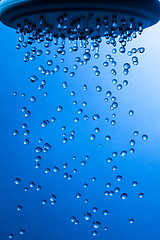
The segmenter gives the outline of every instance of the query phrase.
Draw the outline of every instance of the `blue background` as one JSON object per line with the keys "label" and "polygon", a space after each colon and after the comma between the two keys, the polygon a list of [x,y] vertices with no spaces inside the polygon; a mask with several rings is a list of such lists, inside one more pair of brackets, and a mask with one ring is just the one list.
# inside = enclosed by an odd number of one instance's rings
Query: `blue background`
{"label": "blue background", "polygon": [[[106,54],[111,54],[111,48],[105,45],[105,40],[100,46],[100,58],[96,60],[93,56],[86,66],[78,66],[75,77],[71,78],[68,73],[64,75],[61,66],[68,66],[71,70],[77,56],[83,57],[83,49],[76,53],[69,53],[64,57],[65,63],[59,63],[62,57],[58,56],[53,65],[60,64],[60,71],[53,76],[42,76],[37,69],[40,64],[46,66],[46,61],[51,57],[44,54],[33,62],[24,63],[23,58],[27,49],[16,50],[17,36],[14,30],[0,24],[0,77],[1,81],[0,92],[1,111],[0,109],[1,128],[0,133],[1,159],[0,188],[1,193],[0,202],[0,239],[4,240],[8,238],[9,233],[14,233],[14,239],[39,240],[51,239],[62,240],[66,239],[75,240],[105,239],[120,240],[160,239],[159,217],[160,213],[160,155],[160,93],[159,64],[160,48],[159,44],[160,32],[160,24],[145,30],[143,34],[132,42],[128,44],[127,49],[144,46],[147,51],[143,54],[139,54],[139,66],[133,66],[128,77],[129,84],[120,91],[112,83],[113,77],[108,69],[103,67]],[[109,108],[109,103],[104,103],[105,94],[109,89],[117,99],[119,107],[113,112],[117,114],[115,127],[103,120],[107,117],[112,120],[112,112]],[[48,141],[52,147],[49,152],[41,154],[40,168],[35,169],[35,147],[41,146]],[[123,62],[131,61],[129,56],[116,53],[118,78],[120,84],[125,78],[122,73]],[[30,77],[35,74],[40,77],[39,84],[44,78],[47,82],[45,89],[41,91],[37,89],[38,83],[30,83]],[[65,131],[68,137],[72,130],[76,131],[74,140],[69,140],[65,145],[62,141],[63,136],[62,126],[67,126]],[[27,146],[23,144],[24,137],[22,126],[23,121],[27,123],[30,134],[28,138],[30,142]],[[108,190],[105,184],[111,182],[111,190],[118,186],[122,190],[112,196],[104,196],[104,192]],[[93,226],[92,221],[101,221],[101,226],[96,237],[92,237]],[[24,188],[29,186],[30,181],[42,187],[41,192],[29,187],[29,191],[25,193]],[[41,128],[41,121],[55,117],[57,122],[48,124],[45,128]],[[112,163],[107,163],[106,159],[115,151],[119,153]],[[31,111],[31,116],[27,120],[21,110],[24,106]],[[136,141],[134,154],[129,153],[131,138]],[[52,193],[57,197],[56,204],[52,207],[49,198]],[[96,77],[92,69],[97,64],[101,72],[100,76]],[[84,212],[90,212],[93,216],[89,222],[84,219]],[[79,220],[79,225],[75,225],[70,220],[73,215]],[[129,195],[125,201],[119,197],[124,191]],[[66,172],[72,175],[72,179],[68,180],[62,176]],[[93,121],[92,116],[98,113],[100,117],[99,121]],[[127,150],[128,154],[124,157],[119,156],[122,150]],[[149,138],[146,142],[142,140],[142,134],[147,134]],[[62,82],[67,80],[68,84],[67,89],[63,89]],[[80,163],[85,160],[85,155],[90,156],[83,167]],[[123,178],[121,182],[117,182],[116,176],[121,174]],[[58,113],[56,109],[59,105],[63,106],[63,111]],[[21,184],[15,185],[15,178],[21,178]],[[35,96],[37,100],[34,104],[30,100],[30,96]],[[102,88],[102,92],[97,93],[96,88],[99,84]],[[106,134],[113,138],[108,143],[105,139]],[[96,135],[96,139],[92,142],[90,138],[91,133]],[[20,213],[16,209],[19,204],[24,208]],[[136,112],[132,117],[127,113],[132,109]],[[133,131],[139,130],[139,136],[133,137]],[[137,198],[140,192],[144,193],[144,199]],[[88,121],[83,120],[84,113],[90,117]],[[13,136],[13,132],[16,128],[19,132],[18,136]],[[95,127],[100,127],[100,132],[96,134],[94,132]],[[54,174],[53,167],[59,167],[59,172]],[[109,212],[108,217],[102,214],[106,208]],[[133,180],[138,182],[137,188],[132,186]],[[99,208],[95,214],[92,210],[93,206]],[[56,46],[51,47],[52,53],[56,53]],[[82,116],[77,113],[78,109],[83,109]],[[19,230],[24,229],[26,234],[20,235]],[[84,83],[88,86],[88,91],[83,90]],[[115,172],[111,169],[115,164],[118,168]],[[81,106],[84,100],[88,103],[86,107]],[[79,123],[74,122],[74,117],[79,117]],[[88,188],[84,190],[83,183],[88,183]],[[76,193],[81,193],[81,199],[76,198]],[[129,223],[129,218],[134,218],[134,224]],[[68,169],[63,168],[64,163],[68,163]],[[50,168],[50,173],[45,173],[45,168]],[[47,199],[47,205],[42,204],[43,199]],[[39,138],[43,138],[43,143],[38,143]],[[44,50],[43,43],[38,48]],[[75,96],[71,96],[71,91],[75,91]],[[44,92],[48,93],[47,97],[42,96]],[[20,95],[23,93],[27,94],[24,98]],[[96,182],[92,181],[92,177],[96,177]],[[84,203],[84,199],[88,199],[88,203]],[[12,95],[17,90],[17,96]],[[72,104],[76,99],[77,105]],[[77,173],[72,172],[76,167]],[[72,160],[75,155],[77,160]],[[103,230],[106,225],[108,230]]]}

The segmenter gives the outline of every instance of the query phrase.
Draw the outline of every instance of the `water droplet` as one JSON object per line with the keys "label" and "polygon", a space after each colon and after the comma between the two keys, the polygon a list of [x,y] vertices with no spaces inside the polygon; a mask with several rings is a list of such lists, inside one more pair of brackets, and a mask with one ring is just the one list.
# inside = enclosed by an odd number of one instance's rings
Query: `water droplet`
{"label": "water droplet", "polygon": [[93,231],[92,234],[94,236],[96,236],[98,232],[97,231]]}
{"label": "water droplet", "polygon": [[53,117],[51,119],[52,124],[53,123],[57,120]]}
{"label": "water droplet", "polygon": [[47,204],[47,200],[43,199],[42,202],[43,205],[46,205]]}
{"label": "water droplet", "polygon": [[15,184],[18,185],[21,183],[21,179],[17,178],[16,177]]}
{"label": "water droplet", "polygon": [[134,219],[132,218],[133,219],[129,219],[129,223],[133,224],[134,223]]}
{"label": "water droplet", "polygon": [[40,147],[36,147],[35,149],[37,153],[38,153],[42,152],[42,148]]}
{"label": "water droplet", "polygon": [[91,56],[89,52],[85,52],[83,55],[83,56],[86,61],[90,60]]}
{"label": "water droplet", "polygon": [[14,236],[11,232],[9,235],[9,239],[13,239],[14,237]]}
{"label": "water droplet", "polygon": [[121,190],[119,189],[121,188],[117,187],[113,190],[117,193]]}
{"label": "water droplet", "polygon": [[50,200],[51,201],[55,202],[56,201],[56,197],[53,193],[52,195],[51,193]]}
{"label": "water droplet", "polygon": [[138,196],[141,200],[144,196],[144,194],[143,193],[139,193]]}
{"label": "water droplet", "polygon": [[52,66],[53,65],[53,61],[52,60],[48,60],[47,63],[48,66]]}
{"label": "water droplet", "polygon": [[93,116],[93,120],[97,120],[101,117],[97,114],[96,114]]}
{"label": "water droplet", "polygon": [[122,180],[122,176],[120,175],[119,174],[116,178],[116,180],[120,182]]}
{"label": "water droplet", "polygon": [[90,135],[90,140],[92,140],[92,141],[97,137],[93,134]]}
{"label": "water droplet", "polygon": [[16,49],[19,49],[17,50],[21,49],[21,45],[19,44],[17,44],[16,47]]}
{"label": "water droplet", "polygon": [[97,66],[93,66],[92,70],[94,71],[98,71],[98,67]]}
{"label": "water droplet", "polygon": [[98,76],[100,75],[100,71],[95,71],[95,75]]}
{"label": "water droplet", "polygon": [[128,69],[124,69],[123,73],[124,75],[128,75],[129,74],[129,70]]}
{"label": "water droplet", "polygon": [[29,59],[32,61],[34,61],[35,60],[35,56],[33,55],[31,55]]}
{"label": "water droplet", "polygon": [[139,54],[140,53],[144,53],[145,52],[145,48],[143,47],[139,48],[138,49]]}
{"label": "water droplet", "polygon": [[96,89],[97,92],[101,92],[102,90],[103,89],[99,86],[97,86]]}
{"label": "water droplet", "polygon": [[13,95],[16,96],[17,96],[17,92],[14,92]]}
{"label": "water droplet", "polygon": [[84,215],[86,221],[87,219],[87,221],[91,219],[91,217],[92,217],[90,213],[86,212]]}
{"label": "water droplet", "polygon": [[123,66],[124,69],[130,69],[131,67],[129,63],[125,63]]}
{"label": "water droplet", "polygon": [[22,206],[18,205],[17,207],[17,211],[21,212],[22,210]]}
{"label": "water droplet", "polygon": [[34,75],[32,77],[31,75],[30,81],[32,82],[36,82],[38,79],[38,77]]}
{"label": "water droplet", "polygon": [[41,56],[43,52],[41,51],[43,50],[38,50],[37,52],[37,56]]}
{"label": "water droplet", "polygon": [[117,166],[113,166],[112,169],[114,171],[118,170],[117,169]]}
{"label": "water droplet", "polygon": [[104,210],[103,213],[106,217],[107,216],[109,212],[107,211],[109,210]]}
{"label": "water droplet", "polygon": [[39,191],[41,190],[41,186],[39,185],[37,185],[36,190]]}
{"label": "water droplet", "polygon": [[123,193],[123,195],[122,193],[120,197],[124,200],[127,199],[128,195],[126,193]]}
{"label": "water droplet", "polygon": [[107,162],[110,163],[114,160],[111,158],[107,158]]}
{"label": "water droplet", "polygon": [[138,62],[138,58],[135,56],[133,57],[132,58],[133,63],[134,62]]}
{"label": "water droplet", "polygon": [[94,206],[92,210],[94,213],[97,212],[97,208],[95,207]]}
{"label": "water droplet", "polygon": [[111,91],[107,91],[106,94],[107,97],[111,97],[112,95]]}
{"label": "water droplet", "polygon": [[132,110],[130,110],[129,113],[130,116],[133,116],[134,115],[134,111]]}
{"label": "water droplet", "polygon": [[59,168],[55,166],[53,169],[53,170],[55,173],[59,172]]}
{"label": "water droplet", "polygon": [[134,136],[138,136],[139,134],[139,132],[138,131],[134,131],[133,134]]}
{"label": "water droplet", "polygon": [[31,102],[35,102],[36,100],[37,99],[33,96],[30,98]]}
{"label": "water droplet", "polygon": [[57,109],[58,112],[61,112],[63,110],[62,106],[58,106]]}
{"label": "water droplet", "polygon": [[123,157],[127,155],[127,151],[123,150],[121,153],[122,158]]}
{"label": "water droplet", "polygon": [[117,76],[117,73],[115,69],[112,69],[111,72],[111,74],[115,76],[116,74]]}
{"label": "water droplet", "polygon": [[29,186],[32,188],[36,187],[35,186],[35,183],[34,182],[30,182]]}
{"label": "water droplet", "polygon": [[120,47],[119,50],[121,53],[125,53],[126,49],[124,47]]}
{"label": "water droplet", "polygon": [[145,133],[143,136],[142,134],[142,138],[145,142],[148,138],[148,137]]}
{"label": "water droplet", "polygon": [[118,84],[117,87],[118,90],[121,90],[123,88],[122,84]]}
{"label": "water droplet", "polygon": [[79,194],[78,192],[76,195],[76,199],[77,197],[79,199],[81,196],[80,192]]}
{"label": "water droplet", "polygon": [[95,182],[96,181],[96,177],[93,177],[92,180],[92,182]]}
{"label": "water droplet", "polygon": [[73,73],[72,71],[70,74],[71,77],[74,77],[75,75],[74,71]]}
{"label": "water droplet", "polygon": [[77,220],[73,223],[76,225],[80,224],[79,223],[79,220]]}
{"label": "water droplet", "polygon": [[132,149],[131,147],[130,152],[132,155],[135,151],[135,149],[133,148]]}
{"label": "water droplet", "polygon": [[135,145],[135,140],[130,140],[130,145],[133,146]]}
{"label": "water droplet", "polygon": [[128,85],[128,81],[126,80],[124,80],[123,83],[124,86],[127,86]]}
{"label": "water droplet", "polygon": [[113,79],[112,82],[113,84],[117,84],[117,80],[115,79]]}
{"label": "water droplet", "polygon": [[76,219],[73,215],[70,220],[72,220],[70,221],[74,223],[76,220]]}
{"label": "water droplet", "polygon": [[109,194],[109,191],[105,191],[104,194],[106,196],[110,195]]}
{"label": "water droplet", "polygon": [[25,230],[23,229],[21,229],[20,232],[21,235],[24,235],[25,234]]}
{"label": "water droplet", "polygon": [[17,136],[18,135],[18,131],[16,130],[14,130],[13,133],[14,136]]}
{"label": "water droplet", "polygon": [[85,187],[83,188],[87,188],[88,186],[88,184],[86,182],[83,186]]}
{"label": "water droplet", "polygon": [[112,140],[111,139],[111,136],[108,135],[104,138],[108,141]]}
{"label": "water droplet", "polygon": [[94,221],[93,223],[93,227],[97,229],[101,226],[101,223],[98,221]]}
{"label": "water droplet", "polygon": [[40,156],[36,156],[38,157],[35,157],[35,161],[38,162],[42,159]]}
{"label": "water droplet", "polygon": [[109,63],[108,62],[104,62],[103,65],[105,67],[109,66]]}
{"label": "water droplet", "polygon": [[99,128],[95,128],[94,132],[95,131],[97,133],[101,130]]}
{"label": "water droplet", "polygon": [[25,117],[29,117],[31,115],[30,111],[26,111],[25,113]]}
{"label": "water droplet", "polygon": [[30,188],[26,187],[24,189],[25,192],[29,191],[29,189]]}
{"label": "water droplet", "polygon": [[24,139],[24,145],[28,145],[29,144],[29,140],[28,139]]}
{"label": "water droplet", "polygon": [[132,184],[132,186],[136,187],[138,184],[138,182],[137,181],[133,181]]}

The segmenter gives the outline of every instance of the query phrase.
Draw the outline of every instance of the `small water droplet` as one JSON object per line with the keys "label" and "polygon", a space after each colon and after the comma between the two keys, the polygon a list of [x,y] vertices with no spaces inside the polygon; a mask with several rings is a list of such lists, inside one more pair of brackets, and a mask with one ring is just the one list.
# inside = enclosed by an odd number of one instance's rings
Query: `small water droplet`
{"label": "small water droplet", "polygon": [[16,177],[15,184],[18,185],[21,183],[21,179],[17,178]]}
{"label": "small water droplet", "polygon": [[132,217],[130,220],[129,218],[129,223],[133,224],[134,223],[134,219]]}
{"label": "small water droplet", "polygon": [[144,193],[139,193],[138,196],[141,200],[144,196]]}
{"label": "small water droplet", "polygon": [[97,86],[96,89],[97,92],[101,92],[102,90],[103,89],[99,86]]}
{"label": "small water droplet", "polygon": [[58,106],[57,109],[58,112],[60,112],[64,109],[63,108],[62,106]]}
{"label": "small water droplet", "polygon": [[133,181],[132,184],[132,186],[136,187],[138,184],[138,182],[137,181]]}
{"label": "small water droplet", "polygon": [[20,212],[22,211],[22,206],[18,205],[17,207],[17,211]]}
{"label": "small water droplet", "polygon": [[25,230],[23,229],[21,229],[20,232],[21,235],[24,235],[25,234]]}
{"label": "small water droplet", "polygon": [[128,195],[126,193],[123,193],[123,195],[122,193],[120,197],[124,200],[127,199]]}
{"label": "small water droplet", "polygon": [[93,227],[97,229],[101,226],[101,223],[98,221],[94,221],[93,223]]}
{"label": "small water droplet", "polygon": [[9,239],[13,239],[14,237],[14,236],[11,232],[9,235]]}
{"label": "small water droplet", "polygon": [[95,207],[94,206],[92,210],[94,213],[97,212],[97,208]]}
{"label": "small water droplet", "polygon": [[86,221],[87,219],[87,221],[91,219],[91,217],[92,217],[90,213],[86,212],[84,215]]}
{"label": "small water droplet", "polygon": [[109,212],[107,211],[109,210],[104,210],[103,213],[106,217],[107,216]]}
{"label": "small water droplet", "polygon": [[76,195],[76,199],[77,197],[79,199],[81,196],[80,192],[79,194],[78,192]]}
{"label": "small water droplet", "polygon": [[116,178],[117,181],[121,181],[122,180],[122,176],[120,175],[119,174]]}
{"label": "small water droplet", "polygon": [[148,138],[148,137],[145,133],[143,136],[142,134],[142,138],[145,142]]}
{"label": "small water droplet", "polygon": [[130,116],[133,116],[134,115],[134,111],[132,110],[130,110],[129,113]]}

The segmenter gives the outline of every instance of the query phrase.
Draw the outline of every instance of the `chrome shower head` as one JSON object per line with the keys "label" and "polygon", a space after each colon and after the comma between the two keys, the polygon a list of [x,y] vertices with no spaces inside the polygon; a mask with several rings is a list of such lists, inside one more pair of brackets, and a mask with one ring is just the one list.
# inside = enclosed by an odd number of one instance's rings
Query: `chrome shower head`
{"label": "chrome shower head", "polygon": [[20,27],[22,32],[24,27],[26,27],[26,31],[30,31],[27,28],[33,29],[40,32],[45,25],[54,36],[63,38],[67,37],[77,39],[77,38],[84,39],[87,37],[94,38],[101,36],[107,36],[109,35],[114,37],[126,33],[128,35],[134,31],[141,31],[146,28],[155,24],[159,21],[160,13],[160,4],[158,0],[134,0],[130,1],[124,0],[98,0],[100,1],[92,0],[70,0],[66,1],[62,0],[57,1],[53,0],[2,0],[0,4],[0,18],[3,23],[13,28]]}

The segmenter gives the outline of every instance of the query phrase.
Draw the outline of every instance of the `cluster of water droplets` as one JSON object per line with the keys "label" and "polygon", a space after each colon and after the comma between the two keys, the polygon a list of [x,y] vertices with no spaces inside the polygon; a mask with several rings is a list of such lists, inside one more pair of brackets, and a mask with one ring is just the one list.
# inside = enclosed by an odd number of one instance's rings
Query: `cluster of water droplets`
{"label": "cluster of water droplets", "polygon": [[[103,20],[103,34],[104,38],[99,36],[101,25],[97,19],[96,26],[96,36],[91,37],[92,31],[86,27],[83,34],[81,34],[82,29],[78,21],[74,30],[68,29],[67,33],[70,37],[64,37],[61,31],[65,29],[65,15],[58,21],[59,36],[55,36],[52,32],[52,27],[47,25],[44,18],[40,19],[40,29],[35,29],[27,20],[23,26],[18,26],[17,31],[19,42],[16,47],[19,51],[22,47],[27,49],[23,59],[26,64],[42,57],[47,62],[41,61],[45,64],[37,66],[39,73],[30,76],[30,82],[46,97],[50,92],[44,91],[50,78],[54,81],[55,76],[60,72],[64,74],[63,81],[61,81],[61,87],[66,91],[72,84],[72,78],[76,78],[78,70],[86,65],[91,68],[93,74],[98,80],[101,76],[101,72],[97,62],[101,59],[100,47],[102,41],[106,40],[106,46],[112,46],[112,53],[106,55],[105,59],[102,63],[105,71],[109,72],[112,79],[113,86],[116,86],[117,92],[127,86],[129,82],[127,78],[134,65],[138,65],[139,61],[136,53],[140,54],[145,52],[144,47],[134,48],[127,52],[127,43],[132,41],[133,39],[142,34],[143,29],[141,23],[137,26],[133,19],[128,23],[123,18],[121,21],[121,26],[118,26],[116,16],[112,18],[112,25],[109,27],[107,18]],[[112,135],[106,134],[101,126],[101,119],[111,126],[117,125],[117,109],[119,108],[118,99],[112,92],[112,91],[101,86],[101,81],[99,81],[93,90],[96,92],[97,98],[103,94],[103,101],[105,102],[108,116],[106,118],[95,111],[92,115],[87,112],[88,103],[85,99],[81,99],[81,105],[77,102],[76,97],[77,92],[72,89],[69,93],[70,97],[73,98],[73,108],[79,106],[76,112],[75,118],[69,120],[73,126],[70,130],[66,125],[62,125],[60,133],[61,143],[66,144],[73,142],[76,138],[77,125],[81,120],[86,122],[89,120],[97,124],[91,133],[85,133],[89,142],[95,142],[98,134],[102,132],[104,141],[108,142],[112,141]],[[131,156],[135,151],[136,137],[140,135],[138,131],[134,131],[133,136],[129,141],[130,147],[119,152],[114,151],[111,156],[105,157],[104,164],[110,164],[109,166],[115,174],[113,182],[106,182],[106,191],[100,193],[105,197],[112,197],[119,194],[119,199],[127,201],[130,193],[121,191],[121,185],[125,177],[120,174],[115,158],[123,158],[130,154]],[[64,163],[60,162],[59,166],[47,167],[43,170],[45,174],[57,173],[62,172],[63,178],[71,181],[73,177],[77,172],[78,168],[69,169],[69,163]],[[45,118],[40,120],[39,126],[45,130],[52,124],[56,126],[56,122],[64,122],[63,115],[64,106],[60,104],[54,110],[54,114]],[[92,221],[92,235],[95,237],[100,229],[108,230],[108,226],[104,225],[94,215],[98,210],[98,206],[92,206],[92,212],[88,210],[84,212],[84,221]],[[28,107],[23,106],[21,110],[25,117],[25,121],[20,128],[13,131],[13,136],[24,135],[23,143],[29,146],[30,140],[29,141],[30,131],[26,120],[32,116],[31,111]],[[52,152],[54,148],[53,144],[45,141],[41,138],[35,148],[35,168],[40,168],[42,159],[44,153]],[[131,61],[129,60],[122,65],[122,76],[120,79],[117,67],[118,63],[118,54],[125,54],[129,57],[131,57]],[[40,200],[44,206],[48,203],[55,205],[57,198],[55,194],[51,194],[46,198]],[[73,161],[79,161],[79,166],[85,166],[91,157],[85,154],[82,160],[75,156],[71,157]],[[80,202],[81,198],[86,205],[89,201],[89,195],[79,192],[73,195]],[[40,185],[30,181],[29,185],[23,188],[27,192],[32,188],[38,191],[42,190]],[[87,189],[90,184],[94,184],[97,179],[94,175],[90,182],[85,182],[82,189]],[[80,222],[74,215],[69,220],[77,226]],[[71,67],[67,60],[72,55],[77,54]],[[32,95],[29,99],[31,103],[37,104],[38,100],[36,96]],[[106,218],[110,213],[110,209],[105,209],[100,213]],[[89,88],[88,84],[83,84],[82,87],[83,92],[87,92]],[[144,192],[138,192],[137,197],[141,200],[144,196]],[[131,184],[134,189],[139,183],[134,179]],[[23,206],[17,205],[17,212],[23,212]],[[140,136],[144,141],[149,138],[145,133]],[[21,179],[16,177],[15,184],[17,185],[21,184]],[[129,110],[128,115],[133,116],[135,110]],[[134,223],[135,219],[131,216],[128,223]],[[22,235],[26,232],[22,228],[19,233]],[[14,238],[14,234],[10,233],[8,238]],[[14,92],[13,96],[18,96],[19,92]],[[43,43],[45,50],[40,49]],[[20,97],[26,97],[24,92]],[[101,142],[97,144],[101,147]],[[90,62],[93,58],[93,64]],[[83,54],[80,50],[83,49]],[[116,184],[113,183],[116,179]],[[120,83],[121,78],[123,79]]]}

